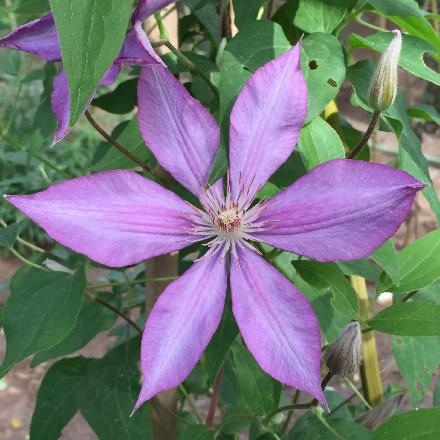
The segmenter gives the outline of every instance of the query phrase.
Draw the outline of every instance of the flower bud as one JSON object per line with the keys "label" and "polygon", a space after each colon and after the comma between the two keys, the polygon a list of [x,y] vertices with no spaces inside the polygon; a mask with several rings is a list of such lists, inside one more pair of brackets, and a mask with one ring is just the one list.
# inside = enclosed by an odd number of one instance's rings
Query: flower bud
{"label": "flower bud", "polygon": [[361,334],[359,322],[354,322],[346,326],[335,342],[329,346],[325,358],[326,363],[329,370],[332,374],[344,377],[348,377],[352,376],[360,364],[361,356]]}
{"label": "flower bud", "polygon": [[377,111],[383,111],[390,107],[394,102],[397,92],[397,71],[398,65],[402,42],[401,34],[399,30],[394,30],[395,36],[383,54],[377,66],[371,81],[369,89],[369,103],[372,108]]}

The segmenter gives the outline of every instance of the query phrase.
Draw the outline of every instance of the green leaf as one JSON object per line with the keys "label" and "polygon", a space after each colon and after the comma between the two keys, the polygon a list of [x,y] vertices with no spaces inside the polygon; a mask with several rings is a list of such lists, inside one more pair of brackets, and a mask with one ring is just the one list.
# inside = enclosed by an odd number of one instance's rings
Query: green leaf
{"label": "green leaf", "polygon": [[342,270],[345,275],[358,275],[363,277],[372,282],[377,283],[378,280],[381,273],[381,271],[372,261],[365,259],[360,260],[355,260],[348,262],[340,262],[336,263],[338,267]]}
{"label": "green leaf", "polygon": [[348,419],[332,418],[326,420],[329,425],[340,437],[332,434],[329,430],[315,415],[308,413],[299,419],[287,437],[288,440],[327,440],[339,438],[346,440],[370,440],[372,437],[372,433],[366,428],[352,420]]}
{"label": "green leaf", "polygon": [[440,125],[440,114],[433,106],[425,104],[420,104],[415,106],[414,106],[407,109],[407,113],[409,117],[420,119],[427,121],[432,121],[439,125]]}
{"label": "green leaf", "polygon": [[294,25],[308,33],[320,32],[331,33],[341,21],[347,11],[350,1],[344,0],[299,0],[298,8],[294,20]]}
{"label": "green leaf", "polygon": [[131,112],[135,108],[137,101],[137,86],[138,78],[130,79],[121,83],[112,91],[98,97],[92,101],[92,105],[96,106],[110,113],[119,114],[123,114]]}
{"label": "green leaf", "polygon": [[241,344],[237,343],[232,346],[232,352],[235,365],[237,378],[239,384],[241,400],[251,409],[254,415],[262,415],[274,409],[278,404],[281,389],[279,384],[264,372],[247,349]]}
{"label": "green leaf", "polygon": [[74,357],[76,358],[63,359],[53,365],[47,372],[40,386],[37,397],[35,410],[32,417],[30,432],[30,437],[34,440],[56,440],[60,438],[63,429],[75,414],[77,410],[76,397],[76,393],[78,389],[82,384],[87,364],[89,360],[81,357]]}
{"label": "green leaf", "polygon": [[50,10],[49,0],[20,0],[13,6],[13,11],[17,14],[26,14],[30,15],[37,14],[42,14]]}
{"label": "green leaf", "polygon": [[7,301],[3,314],[3,323],[7,344],[6,354],[0,370],[0,376],[4,374],[16,363],[21,361],[31,354],[47,349],[59,343],[72,331],[77,320],[82,303],[86,282],[85,268],[79,268],[72,274],[61,272],[47,272],[27,266],[22,266],[13,277],[10,284],[11,294]]}
{"label": "green leaf", "polygon": [[71,353],[83,347],[95,337],[99,333],[112,327],[116,320],[116,314],[95,301],[91,302],[84,302],[82,306],[75,326],[69,335],[58,344],[45,351],[38,352],[34,357],[32,361],[32,368],[51,359]]}
{"label": "green leaf", "polygon": [[[137,116],[134,116],[117,137],[117,141],[134,155],[144,162],[147,162],[152,156],[150,150],[146,147],[139,130]],[[108,145],[108,151],[99,161],[91,167],[91,171],[101,171],[113,169],[125,169],[137,166],[135,163],[117,149],[109,144]]]}
{"label": "green leaf", "polygon": [[54,17],[62,51],[63,65],[68,79],[71,99],[70,106],[70,126],[75,123],[104,75],[115,59],[123,44],[132,8],[132,0],[50,0],[50,5]]}
{"label": "green leaf", "polygon": [[178,440],[214,440],[215,436],[213,431],[209,431],[204,425],[195,425],[189,426],[184,428],[181,434],[179,435]]}
{"label": "green leaf", "polygon": [[228,295],[221,321],[219,326],[205,351],[206,366],[211,384],[213,383],[218,371],[238,334],[238,329],[232,312],[231,299]]}
{"label": "green leaf", "polygon": [[396,415],[392,417],[378,428],[374,431],[373,440],[397,440],[437,440],[440,436],[440,408],[430,408],[428,409],[421,409]]}
{"label": "green leaf", "polygon": [[316,32],[305,37],[302,43],[301,60],[301,64],[308,88],[312,93],[309,94],[308,113],[307,121],[311,121],[321,113],[329,102],[336,97],[345,78],[346,70],[343,48],[338,40],[332,35],[323,33]]}
{"label": "green leaf", "polygon": [[232,2],[234,10],[235,18],[235,24],[241,31],[241,27],[247,23],[256,20],[258,14],[260,9],[266,2],[266,0],[233,0]]}
{"label": "green leaf", "polygon": [[395,335],[406,336],[440,336],[440,305],[425,303],[415,301],[411,302],[399,303],[386,308],[376,314],[370,322],[370,326],[375,330]]}
{"label": "green leaf", "polygon": [[[421,181],[429,186],[422,191],[428,201],[439,222],[440,220],[440,201],[430,178],[427,160],[423,154],[421,148],[421,143],[412,129],[406,111],[404,98],[399,92],[393,105],[389,109],[382,113],[383,118],[395,133],[399,140],[399,154],[400,168],[408,172]],[[367,94],[369,81],[374,72],[375,68],[371,62],[367,61],[360,61],[348,69],[348,77],[352,84],[355,90],[355,101],[365,109],[370,112],[372,110],[364,103],[368,102]]]}
{"label": "green leaf", "polygon": [[307,261],[302,260],[292,262],[295,268],[303,279],[314,287],[322,291],[331,290],[333,297],[333,306],[340,312],[351,318],[356,318],[357,314],[357,296],[355,291],[346,279],[344,275],[335,263],[320,263],[313,261]]}
{"label": "green leaf", "polygon": [[14,244],[20,231],[20,226],[18,223],[14,223],[4,228],[0,228],[0,246],[6,247],[7,248],[11,248]]}
{"label": "green leaf", "polygon": [[[440,74],[436,72],[432,69],[426,66],[423,55],[427,52],[434,52],[435,50],[429,43],[412,36],[403,34],[402,37],[402,47],[399,62],[400,66],[414,75],[440,86]],[[394,35],[392,32],[380,32],[365,38],[353,33],[348,40],[352,48],[368,48],[383,53],[390,43]]]}
{"label": "green leaf", "polygon": [[321,117],[317,117],[307,125],[302,128],[298,142],[298,149],[305,167],[309,171],[318,165],[330,160],[338,158],[345,158],[345,152],[343,144],[340,138],[334,129]]}
{"label": "green leaf", "polygon": [[221,429],[222,433],[229,434],[234,434],[238,433],[244,429],[251,424],[255,417],[252,414],[247,406],[241,404],[237,404],[237,405],[227,410],[221,424]]}
{"label": "green leaf", "polygon": [[371,258],[384,269],[385,272],[390,278],[394,284],[398,285],[400,280],[400,273],[399,262],[397,254],[395,248],[393,240],[388,240],[372,254]]}
{"label": "green leaf", "polygon": [[152,438],[152,429],[148,405],[143,405],[131,418],[130,415],[140,391],[138,365],[140,348],[140,338],[136,337],[117,346],[105,355],[102,359],[90,360],[84,380],[83,385],[77,394],[77,403],[82,415],[96,434],[99,439],[112,440],[141,440]]}
{"label": "green leaf", "polygon": [[437,381],[434,392],[433,399],[433,406],[436,407],[440,407],[440,380],[437,380]]}
{"label": "green leaf", "polygon": [[393,0],[368,0],[369,3],[373,5],[378,12],[384,15],[399,26],[405,31],[414,36],[423,39],[436,48],[437,52],[440,52],[440,38],[438,34],[433,28],[428,20],[429,16],[425,11],[421,9],[415,0],[401,0],[397,1]]}
{"label": "green leaf", "polygon": [[433,374],[437,369],[440,363],[440,336],[435,336],[401,337],[392,337],[392,351],[400,372],[406,383],[410,396],[412,405],[416,406],[419,401],[423,398],[429,389],[430,384]]}
{"label": "green leaf", "polygon": [[[398,257],[400,269],[400,281],[399,285],[393,285],[389,287],[385,285],[381,286],[381,291],[388,290],[398,293],[403,293],[418,290],[430,284],[440,277],[440,229],[429,233],[404,248],[400,253]],[[385,280],[381,277],[381,281]]]}

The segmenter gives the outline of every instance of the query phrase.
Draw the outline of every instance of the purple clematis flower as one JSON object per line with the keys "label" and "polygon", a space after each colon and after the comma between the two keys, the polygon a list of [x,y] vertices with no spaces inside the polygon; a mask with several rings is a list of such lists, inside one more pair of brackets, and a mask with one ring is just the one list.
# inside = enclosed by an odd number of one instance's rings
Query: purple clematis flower
{"label": "purple clematis flower", "polygon": [[[132,65],[146,65],[158,62],[162,62],[153,49],[142,27],[142,21],[149,16],[176,0],[141,0],[132,16],[132,26],[129,30],[122,48],[119,54],[101,80],[98,86],[106,86],[114,82],[120,71],[121,63]],[[0,47],[7,47],[35,54],[48,61],[62,61],[61,48],[52,12],[43,17],[20,26],[8,35],[0,39]],[[57,127],[54,139],[54,143],[60,142],[70,131],[69,125],[70,117],[70,96],[67,77],[63,70],[54,79],[51,99],[52,109],[57,119]],[[95,94],[94,92],[88,101],[87,108]]]}
{"label": "purple clematis flower", "polygon": [[229,156],[230,168],[225,189],[222,179],[209,188],[207,182],[219,144],[219,127],[211,115],[166,68],[159,64],[143,67],[138,86],[139,126],[145,141],[163,167],[179,182],[198,197],[201,206],[193,206],[167,189],[130,171],[116,170],[73,179],[53,186],[42,192],[25,196],[7,196],[8,200],[46,230],[54,239],[102,264],[118,267],[137,263],[145,259],[179,250],[193,242],[208,240],[208,251],[179,278],[166,288],[149,315],[142,340],[141,367],[144,377],[142,389],[135,408],[158,393],[176,386],[186,378],[199,359],[219,324],[224,306],[228,280],[226,253],[230,254],[230,282],[233,312],[246,345],[264,370],[279,381],[311,394],[325,406],[325,399],[320,386],[320,332],[318,322],[309,302],[293,284],[260,256],[253,243],[262,242],[321,261],[350,260],[366,257],[394,233],[408,214],[417,191],[425,187],[409,174],[383,165],[351,160],[333,160],[319,166],[268,201],[254,200],[258,191],[276,170],[292,153],[307,112],[307,88],[300,67],[300,48],[299,44],[254,72],[236,100],[231,115]]}

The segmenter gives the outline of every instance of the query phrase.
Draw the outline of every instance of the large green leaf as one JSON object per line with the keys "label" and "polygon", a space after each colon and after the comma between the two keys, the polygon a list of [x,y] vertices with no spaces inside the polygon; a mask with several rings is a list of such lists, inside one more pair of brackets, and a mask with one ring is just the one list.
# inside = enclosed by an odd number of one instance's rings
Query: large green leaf
{"label": "large green leaf", "polygon": [[20,0],[14,3],[13,9],[15,13],[20,14],[42,14],[50,10],[49,0]]}
{"label": "large green leaf", "polygon": [[138,365],[140,348],[140,338],[136,337],[117,346],[109,352],[102,359],[90,360],[82,386],[77,393],[77,403],[81,413],[96,434],[99,439],[112,440],[141,440],[152,438],[152,429],[148,405],[143,405],[131,418],[130,415],[140,391]]}
{"label": "large green leaf", "polygon": [[294,25],[308,33],[321,32],[331,33],[341,21],[347,11],[347,9],[353,1],[347,0],[299,0],[298,8],[294,18]]}
{"label": "large green leaf", "polygon": [[346,72],[346,68],[343,48],[338,40],[333,35],[316,32],[305,37],[302,42],[301,63],[309,91],[308,114],[307,121],[310,121],[320,114],[329,102],[336,97],[345,78]]}
{"label": "large green leaf", "polygon": [[230,297],[228,296],[222,318],[219,326],[205,351],[206,366],[211,383],[213,383],[218,371],[238,334],[239,331],[233,315]]}
{"label": "large green leaf", "polygon": [[325,120],[319,116],[302,128],[298,142],[298,150],[301,156],[302,161],[308,171],[321,164],[329,160],[340,158],[345,158],[345,152],[343,144],[337,133]]}
{"label": "large green leaf", "polygon": [[295,268],[303,279],[314,287],[322,291],[331,290],[333,297],[333,305],[335,309],[349,317],[355,319],[357,316],[357,297],[356,293],[352,287],[348,282],[342,272],[335,263],[320,263],[313,261],[306,261],[302,260],[292,262]]}
{"label": "large green leaf", "polygon": [[[440,86],[440,74],[425,65],[424,58],[425,52],[434,52],[435,50],[429,43],[412,36],[402,35],[402,47],[399,61],[399,65],[411,73],[419,77]],[[368,48],[383,53],[386,49],[395,35],[391,32],[380,32],[365,38],[353,33],[348,40],[352,48]]]}
{"label": "large green leaf", "polygon": [[[117,137],[117,141],[124,147],[143,162],[147,162],[152,156],[151,152],[146,146],[141,136],[138,125],[137,116],[134,116],[123,129],[121,133]],[[108,149],[106,154],[95,164],[91,167],[92,171],[101,171],[113,169],[121,169],[132,168],[137,166],[133,161],[110,144],[108,144]]]}
{"label": "large green leaf", "polygon": [[[418,290],[430,284],[440,277],[440,229],[427,234],[404,248],[400,253],[398,257],[400,269],[400,284],[391,286],[381,285],[380,291],[388,290],[403,293]],[[384,281],[383,277],[380,281]]]}
{"label": "large green leaf", "polygon": [[92,105],[96,106],[105,110],[108,112],[116,114],[123,114],[131,112],[135,108],[137,101],[137,86],[138,80],[137,78],[133,78],[120,83],[115,89],[108,93],[101,95],[92,101]]}
{"label": "large green leaf", "polygon": [[235,18],[235,24],[239,29],[247,23],[255,20],[261,7],[267,0],[232,0],[234,10]]}
{"label": "large green leaf", "polygon": [[30,432],[30,436],[32,440],[55,440],[59,439],[63,428],[67,424],[77,411],[76,394],[79,387],[81,387],[87,364],[90,360],[80,357],[63,359],[53,365],[47,372],[40,386],[37,397],[35,410],[32,417]]}
{"label": "large green leaf", "polygon": [[61,46],[64,68],[68,78],[70,93],[70,124],[73,125],[79,117],[98,84],[115,59],[123,44],[132,8],[132,0],[50,0],[50,4],[54,17]]}
{"label": "large green leaf", "polygon": [[440,55],[440,37],[429,22],[427,18],[429,18],[428,14],[423,10],[419,6],[415,0],[368,0],[368,2],[375,7],[375,11],[380,13],[388,18],[399,26],[405,31],[414,36],[423,39],[436,48],[437,51]]}
{"label": "large green leaf", "polygon": [[4,228],[0,228],[0,247],[3,247],[10,248],[13,246],[16,239],[20,231],[20,226],[18,223],[14,223]]}
{"label": "large green leaf", "polygon": [[430,408],[428,409],[421,409],[396,415],[392,417],[378,428],[376,430],[373,436],[373,440],[437,440],[440,436],[440,408]]}
{"label": "large green leaf", "polygon": [[11,294],[7,301],[3,314],[3,325],[6,337],[7,345],[6,355],[0,369],[0,376],[4,374],[16,363],[21,361],[31,354],[47,349],[59,343],[72,331],[77,320],[83,299],[83,295],[86,284],[86,276],[83,268],[79,268],[73,274],[61,272],[46,272],[26,265],[21,267],[13,277],[10,284]]}
{"label": "large green leaf", "polygon": [[394,284],[398,285],[400,280],[400,275],[399,260],[395,248],[393,240],[389,240],[381,246],[372,254],[371,258],[384,269],[385,272],[390,278]]}
{"label": "large green leaf", "polygon": [[247,349],[241,343],[235,343],[232,348],[233,358],[242,401],[248,406],[255,415],[262,415],[277,407],[281,391],[280,384],[273,379],[264,372]]}
{"label": "large green leaf", "polygon": [[180,435],[179,434],[178,440],[214,440],[215,436],[213,431],[209,431],[207,427],[204,425],[197,424],[197,425],[188,426],[184,428]]}
{"label": "large green leaf", "polygon": [[44,351],[39,352],[33,357],[32,364],[33,367],[48,360],[71,353],[83,347],[94,338],[97,334],[110,328],[116,321],[116,314],[95,301],[90,302],[84,302],[82,306],[75,326],[69,335],[58,344]]}
{"label": "large green leaf", "polygon": [[416,337],[400,336],[398,337],[392,337],[392,351],[400,372],[406,383],[410,396],[412,405],[415,406],[425,395],[429,389],[430,384],[433,374],[437,369],[440,363],[440,336],[422,336]]}
{"label": "large green leaf", "polygon": [[[433,185],[429,174],[428,163],[421,149],[421,143],[412,129],[409,119],[406,112],[406,107],[404,98],[399,92],[393,105],[389,109],[382,113],[382,116],[395,133],[399,140],[399,155],[400,167],[428,185],[422,192],[428,201],[439,222],[440,220],[440,201]],[[354,98],[357,104],[361,106],[368,111],[372,111],[366,103],[368,100],[368,86],[375,69],[372,63],[368,61],[360,61],[349,68],[347,76],[353,85],[355,90],[355,94]]]}
{"label": "large green leaf", "polygon": [[396,304],[386,308],[375,315],[370,322],[370,326],[374,329],[383,332],[395,335],[406,336],[440,336],[440,305],[418,302],[407,302]]}

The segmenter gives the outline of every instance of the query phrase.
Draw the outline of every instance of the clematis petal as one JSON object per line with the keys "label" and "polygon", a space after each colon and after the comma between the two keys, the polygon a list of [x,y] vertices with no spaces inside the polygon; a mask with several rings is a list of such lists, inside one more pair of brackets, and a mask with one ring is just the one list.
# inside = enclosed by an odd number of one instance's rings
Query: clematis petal
{"label": "clematis petal", "polygon": [[224,306],[227,280],[226,265],[225,259],[209,258],[203,258],[198,261],[178,279],[168,286],[158,299],[148,318],[142,339],[141,354],[141,369],[143,373],[144,379],[141,391],[135,406],[135,410],[139,408],[141,404],[158,393],[174,387],[184,381],[194,367],[210,340],[219,324]]}
{"label": "clematis petal", "polygon": [[426,186],[405,172],[394,169],[385,165],[344,159],[337,159],[325,163],[315,168],[272,199],[270,206],[258,221],[267,222],[265,231],[254,234],[257,238],[274,246],[320,261],[339,261],[359,259],[366,257],[393,235],[409,213],[416,193]]}
{"label": "clematis petal", "polygon": [[137,20],[143,21],[149,16],[153,14],[161,9],[176,1],[174,0],[140,0],[136,9],[132,16],[133,21],[139,21]]}
{"label": "clematis petal", "polygon": [[[57,121],[57,126],[54,138],[53,144],[60,142],[71,130],[69,126],[70,116],[70,94],[68,80],[64,70],[55,76],[53,83],[53,90],[51,96],[51,102],[52,110],[56,117]],[[120,65],[114,64],[107,70],[99,85],[102,86],[110,85],[116,78],[120,71]],[[85,109],[88,108],[95,94],[95,92],[89,99]]]}
{"label": "clematis petal", "polygon": [[186,247],[194,237],[185,231],[193,224],[186,216],[193,213],[191,206],[170,191],[163,188],[159,185],[130,171],[114,170],[77,178],[54,185],[43,191],[31,195],[17,196],[5,196],[8,200],[41,227],[55,240],[77,252],[85,254],[95,261],[108,266],[119,267],[134,264],[148,258],[167,253]]}
{"label": "clematis petal", "polygon": [[249,188],[249,195],[253,196],[258,190],[276,170],[290,155],[295,147],[300,130],[307,113],[307,87],[300,66],[300,47],[299,42],[295,47],[258,69],[246,83],[238,97],[231,113],[230,126],[230,144],[229,153],[231,186],[233,197],[237,198],[240,192]]}
{"label": "clematis petal", "polygon": [[6,36],[0,39],[0,47],[7,47],[35,54],[48,61],[61,61],[61,49],[53,17],[50,12],[43,17],[24,24],[18,27],[12,32]]}
{"label": "clematis petal", "polygon": [[237,257],[232,255],[230,278],[233,312],[246,345],[262,368],[276,380],[311,394],[326,407],[326,403],[320,384],[320,365],[321,341],[318,321],[309,302],[294,285],[261,257],[248,248],[237,248]]}
{"label": "clematis petal", "polygon": [[136,21],[132,29],[127,33],[124,44],[115,62],[121,62],[132,65],[146,65],[159,63],[163,64],[162,60],[155,52],[142,26],[142,21]]}
{"label": "clematis petal", "polygon": [[138,112],[139,128],[146,143],[161,165],[177,180],[189,190],[197,194],[206,185],[219,143],[219,128],[215,120],[199,101],[195,100],[169,70],[161,65],[157,64],[147,66],[142,70],[138,85]]}

